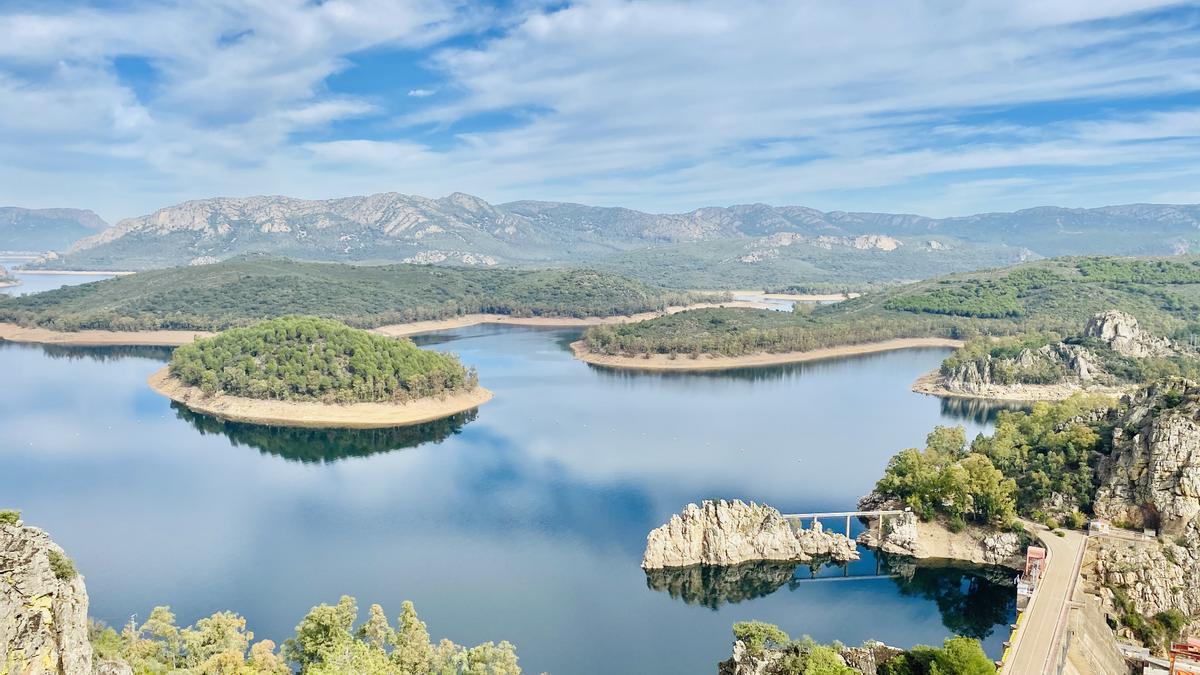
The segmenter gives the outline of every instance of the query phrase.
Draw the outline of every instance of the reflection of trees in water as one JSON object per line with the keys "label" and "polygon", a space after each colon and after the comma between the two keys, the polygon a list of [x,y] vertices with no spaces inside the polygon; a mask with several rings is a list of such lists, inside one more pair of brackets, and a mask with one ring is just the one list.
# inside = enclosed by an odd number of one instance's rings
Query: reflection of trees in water
{"label": "reflection of trees in water", "polygon": [[723,604],[739,602],[772,594],[781,587],[791,581],[798,564],[793,562],[762,561],[730,566],[713,566],[701,565],[679,568],[667,568],[646,571],[647,585],[652,590],[667,592],[672,598],[681,599],[688,604],[697,604],[716,610]]}
{"label": "reflection of trees in water", "polygon": [[40,344],[25,344],[0,340],[0,349],[23,349],[40,350],[47,356],[53,359],[81,360],[88,359],[102,362],[115,361],[130,358],[139,358],[167,362],[170,358],[174,347],[152,346],[83,346]]}
{"label": "reflection of trees in water", "polygon": [[226,436],[234,446],[246,445],[290,461],[310,462],[332,462],[351,457],[365,457],[373,454],[414,447],[427,443],[438,443],[459,432],[462,427],[475,419],[479,411],[473,409],[436,421],[410,426],[376,429],[322,429],[270,426],[235,422],[197,413],[178,403],[171,403],[177,416],[186,421],[203,434],[218,434]]}
{"label": "reflection of trees in water", "polygon": [[[955,634],[982,639],[992,634],[996,626],[1009,624],[1015,615],[1016,601],[1013,572],[1005,568],[957,564],[952,561],[939,561],[935,564],[901,557],[879,554],[880,572],[893,577],[901,595],[921,597],[933,601],[938,608],[944,625]],[[809,570],[809,565],[784,562],[763,561],[725,567],[702,565],[646,571],[647,585],[651,590],[667,592],[671,597],[716,610],[725,604],[736,603],[770,595],[786,585],[791,592],[803,587],[808,574],[796,575],[798,569]],[[850,579],[856,574],[851,566]]]}
{"label": "reflection of trees in water", "polygon": [[994,401],[974,398],[944,397],[941,401],[941,411],[944,416],[962,420],[967,420],[980,425],[992,424],[1000,411],[1028,411],[1033,404],[1011,401]]}
{"label": "reflection of trees in water", "polygon": [[982,640],[991,635],[997,625],[1005,625],[1012,621],[1016,612],[1015,572],[1001,567],[990,566],[958,565],[945,561],[937,565],[922,564],[910,559],[885,556],[882,563],[889,570],[902,595],[923,597],[936,603],[945,626],[955,634]]}

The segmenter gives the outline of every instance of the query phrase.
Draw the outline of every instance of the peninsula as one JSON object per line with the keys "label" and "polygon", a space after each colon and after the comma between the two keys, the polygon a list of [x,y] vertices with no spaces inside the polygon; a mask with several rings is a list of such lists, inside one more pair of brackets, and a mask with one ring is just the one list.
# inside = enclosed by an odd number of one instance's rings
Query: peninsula
{"label": "peninsula", "polygon": [[264,321],[248,327],[233,329],[176,349],[169,365],[151,376],[148,382],[155,391],[193,410],[228,420],[283,426],[350,428],[376,428],[402,426],[435,420],[476,408],[491,398],[491,392],[479,386],[476,373],[464,367],[455,356],[419,349],[408,340],[384,337],[330,320],[297,316]]}

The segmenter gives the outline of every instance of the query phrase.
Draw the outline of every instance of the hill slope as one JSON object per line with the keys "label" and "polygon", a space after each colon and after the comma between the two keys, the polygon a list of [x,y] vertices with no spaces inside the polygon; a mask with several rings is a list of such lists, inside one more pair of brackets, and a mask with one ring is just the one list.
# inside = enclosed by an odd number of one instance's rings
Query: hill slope
{"label": "hill slope", "polygon": [[90,210],[67,209],[29,209],[14,207],[0,207],[0,251],[22,251],[26,252],[63,251],[79,240],[98,233],[108,227],[107,223]]}
{"label": "hill slope", "polygon": [[576,269],[523,270],[446,267],[419,265],[359,266],[323,263],[300,263],[287,260],[247,256],[217,264],[155,270],[31,295],[0,298],[0,320],[67,330],[96,329],[123,330],[156,329],[217,330],[262,319],[303,313],[337,319],[356,326],[373,326],[483,312],[529,316],[601,316],[636,313],[694,301],[693,295],[670,292],[612,274]]}
{"label": "hill slope", "polygon": [[1153,334],[1183,338],[1200,332],[1200,256],[1153,259],[1109,258],[1064,258],[1032,262],[1005,269],[964,274],[903,285],[817,309],[807,314],[728,308],[694,310],[635,323],[590,328],[584,336],[589,350],[605,354],[710,354],[736,356],[759,352],[788,352],[906,337],[938,337],[965,338],[977,335],[1004,335],[1031,331],[1070,334],[1096,314],[1113,308],[1133,315]]}
{"label": "hill slope", "polygon": [[145,216],[123,220],[114,227],[78,243],[63,259],[42,263],[48,267],[144,269],[231,257],[245,253],[265,253],[301,259],[336,261],[389,261],[475,265],[597,263],[614,270],[643,272],[647,256],[658,259],[660,281],[678,286],[713,286],[733,275],[742,285],[838,280],[854,250],[872,250],[881,261],[849,280],[857,283],[905,280],[1062,254],[1169,254],[1195,250],[1200,243],[1200,206],[1134,205],[1086,209],[1043,208],[942,219],[903,214],[824,212],[797,206],[774,207],[761,204],[703,208],[680,214],[652,214],[634,210],[552,202],[522,201],[496,205],[460,192],[438,199],[392,193],[327,200],[307,200],[284,197],[216,198],[182,203]]}

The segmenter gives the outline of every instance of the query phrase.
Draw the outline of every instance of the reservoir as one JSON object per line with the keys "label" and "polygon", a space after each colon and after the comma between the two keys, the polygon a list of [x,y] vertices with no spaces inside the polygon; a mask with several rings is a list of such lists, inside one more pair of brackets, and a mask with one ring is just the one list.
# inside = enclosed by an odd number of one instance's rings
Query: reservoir
{"label": "reservoir", "polygon": [[28,523],[47,529],[86,576],[92,615],[114,625],[144,620],[154,605],[170,605],[184,624],[226,608],[244,615],[258,639],[284,640],[311,606],[353,594],[361,610],[379,602],[394,620],[404,599],[412,599],[433,636],[467,644],[504,639],[515,643],[525,673],[712,673],[731,650],[731,623],[754,618],[775,623],[792,635],[856,644],[870,637],[904,648],[958,634],[982,638],[989,655],[998,656],[1014,613],[1010,574],[1004,571],[874,558],[868,550],[850,569],[764,564],[648,575],[639,568],[646,535],[689,502],[713,497],[762,501],[789,513],[852,509],[897,450],[918,445],[935,425],[965,425],[969,438],[989,427],[992,411],[976,404],[953,405],[908,391],[913,379],[937,365],[948,350],[924,349],[725,373],[635,373],[599,369],[573,359],[567,346],[579,332],[490,325],[419,336],[418,344],[459,354],[496,398],[473,413],[416,428],[343,432],[281,429],[226,423],[177,409],[144,384],[170,355],[166,349],[41,347],[0,342],[0,508],[21,508]]}

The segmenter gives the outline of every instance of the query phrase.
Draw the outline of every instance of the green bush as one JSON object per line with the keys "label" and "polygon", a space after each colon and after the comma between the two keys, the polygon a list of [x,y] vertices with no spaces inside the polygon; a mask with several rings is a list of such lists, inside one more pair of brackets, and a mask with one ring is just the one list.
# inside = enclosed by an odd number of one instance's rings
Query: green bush
{"label": "green bush", "polygon": [[947,526],[950,532],[959,533],[966,529],[966,521],[960,516],[956,515],[949,520]]}
{"label": "green bush", "polygon": [[733,626],[733,632],[736,639],[745,643],[750,654],[757,656],[762,654],[765,649],[777,648],[787,644],[790,640],[789,636],[777,626],[760,621],[737,622]]}
{"label": "green bush", "polygon": [[48,555],[50,567],[55,577],[61,581],[69,581],[75,578],[77,572],[72,560],[55,549],[48,549]]}
{"label": "green bush", "polygon": [[17,510],[0,510],[0,525],[16,525],[20,520],[21,513]]}

